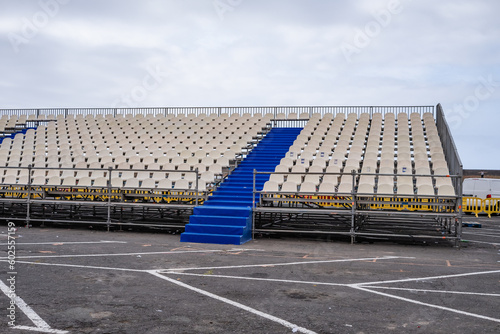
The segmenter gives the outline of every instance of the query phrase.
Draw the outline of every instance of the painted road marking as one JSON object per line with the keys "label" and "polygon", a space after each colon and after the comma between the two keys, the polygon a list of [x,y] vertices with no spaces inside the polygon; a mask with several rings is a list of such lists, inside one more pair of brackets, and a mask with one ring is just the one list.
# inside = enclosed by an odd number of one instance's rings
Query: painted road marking
{"label": "painted road marking", "polygon": [[[11,328],[17,328],[22,327],[22,329],[41,331],[48,333],[59,333],[61,334],[68,333],[67,331],[63,331],[52,329],[32,308],[24,302],[25,301],[18,296],[16,294],[14,298],[15,304],[17,309],[21,310],[33,323],[37,327],[33,327],[15,326]],[[10,300],[11,290],[4,282],[0,280],[0,289]]]}
{"label": "painted road marking", "polygon": [[463,239],[462,241],[461,239],[461,242],[465,242],[478,243],[484,244],[497,245],[497,246],[500,245],[500,243],[494,243],[481,241],[471,240],[467,240]]}
{"label": "painted road marking", "polygon": [[[225,252],[229,250],[193,250],[191,251],[174,251],[152,252],[126,253],[117,253],[95,254],[84,254],[62,255],[43,255],[37,256],[39,255],[29,256],[17,256],[16,259],[24,259],[47,258],[68,258],[91,257],[97,257],[120,256],[155,255],[174,254],[197,253],[208,253]],[[6,257],[1,257],[0,259],[6,259]]]}
{"label": "painted road marking", "polygon": [[[111,270],[121,271],[136,272],[148,272],[148,270],[133,269],[125,268],[102,267],[94,266],[79,265],[69,264],[62,264],[46,263],[40,262],[20,261],[16,261],[16,263],[29,264],[34,265],[55,266],[67,267],[78,268],[90,269]],[[0,260],[0,262],[7,262],[7,260]]]}
{"label": "painted road marking", "polygon": [[469,273],[455,274],[436,276],[427,277],[411,278],[396,280],[381,281],[361,283],[353,284],[358,286],[377,285],[384,284],[397,283],[417,281],[431,280],[449,278],[462,277],[479,275],[492,274],[500,273],[500,270],[497,270],[493,271],[475,272]]}
{"label": "painted road marking", "polygon": [[500,238],[500,234],[491,234],[487,233],[473,232],[463,232],[463,234],[472,235],[484,236],[489,237]]}
{"label": "painted road marking", "polygon": [[[419,301],[393,295],[377,291],[374,291],[367,288],[361,287],[364,285],[360,284],[359,285],[353,284],[355,285],[351,285],[352,288],[363,291],[368,292],[395,299],[411,303],[429,307],[443,310],[473,317],[496,322],[500,322],[500,319],[494,318],[468,312],[463,311],[442,306],[438,305],[421,302]],[[374,287],[369,287],[372,288]]]}
{"label": "painted road marking", "polygon": [[316,285],[339,286],[346,286],[346,284],[337,283],[321,282],[302,281],[292,280],[276,279],[260,278],[240,276],[219,275],[207,274],[203,274],[185,273],[172,271],[170,272],[165,272],[161,271],[162,274],[178,275],[185,276],[210,277],[215,278],[225,278],[245,280],[261,281],[280,282],[286,283],[303,284]]}
{"label": "painted road marking", "polygon": [[154,271],[150,271],[150,275],[151,274],[162,279],[190,290],[236,307],[264,318],[273,321],[290,329],[294,332],[298,332],[308,334],[317,334],[316,332],[312,331],[289,322],[285,320],[271,315],[255,309],[234,301],[214,294],[209,292],[170,278],[162,275],[158,271]]}
{"label": "painted road marking", "polygon": [[28,326],[15,326],[11,328],[13,329],[17,329],[31,331],[44,333],[61,334],[70,333],[67,331],[60,330],[49,328],[30,327]]}
{"label": "painted road marking", "polygon": [[457,291],[432,290],[426,289],[401,288],[396,287],[376,286],[370,286],[370,289],[380,289],[397,290],[406,291],[417,292],[434,293],[453,294],[470,295],[489,296],[496,297],[500,297],[500,294],[488,293],[465,292]]}
{"label": "painted road marking", "polygon": [[[70,242],[60,241],[57,241],[53,242],[48,242],[32,243],[28,243],[16,242],[16,245],[57,245],[78,244],[103,244],[101,243],[108,244],[125,244],[128,242],[120,241],[105,241],[85,242]],[[6,243],[0,243],[0,245],[9,245]]]}
{"label": "painted road marking", "polygon": [[173,268],[161,270],[165,272],[176,271],[201,270],[226,269],[248,268],[257,267],[269,267],[282,266],[297,265],[314,264],[331,263],[344,262],[367,261],[372,261],[375,259],[379,260],[396,259],[415,259],[412,257],[384,256],[386,257],[379,257],[352,259],[321,260],[315,261],[288,262],[282,263],[255,264],[249,265],[234,265],[230,266],[208,267],[201,267],[179,268]]}

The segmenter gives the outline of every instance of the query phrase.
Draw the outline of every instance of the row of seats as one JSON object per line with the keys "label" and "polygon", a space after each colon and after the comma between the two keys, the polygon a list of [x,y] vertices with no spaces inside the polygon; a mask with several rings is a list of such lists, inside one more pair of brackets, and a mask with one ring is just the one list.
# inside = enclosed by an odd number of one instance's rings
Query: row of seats
{"label": "row of seats", "polygon": [[[345,116],[341,114],[334,117],[325,116],[321,119],[313,119],[308,122],[277,167],[264,188],[268,191],[307,192],[308,193],[338,191],[350,193],[352,188],[352,178],[350,174],[351,170],[372,175],[362,175],[356,182],[357,188],[367,193],[379,193],[409,195],[417,194],[421,195],[454,194],[453,188],[448,169],[432,113],[425,113],[422,117],[419,113],[405,114],[373,114],[371,118],[369,114],[353,114]],[[395,179],[394,174],[403,174]],[[346,175],[340,177],[341,172]]]}
{"label": "row of seats", "polygon": [[[197,181],[194,173],[190,174],[172,173],[165,176],[160,174],[149,177],[139,174],[140,175],[132,176],[117,176],[111,178],[111,186],[114,188],[148,188],[153,189],[157,188],[166,189],[195,189],[198,181],[198,191],[204,191],[213,187],[214,175],[210,172],[202,173]],[[31,181],[32,186],[55,187],[106,187],[110,177],[102,175],[105,173],[96,172],[91,176],[52,175],[44,176],[34,176]],[[17,176],[11,175],[7,175],[2,178],[2,184],[5,189],[9,189],[12,185],[28,184],[28,175],[23,175]]]}
{"label": "row of seats", "polygon": [[333,164],[348,172],[352,169],[360,170],[364,168],[374,173],[379,167],[383,170],[398,168],[400,173],[411,172],[426,174],[431,174],[431,169],[447,168],[446,163],[435,124],[428,121],[432,114],[426,115],[424,119],[427,136],[432,137],[432,141],[424,136],[424,126],[419,114],[410,114],[410,124],[406,114],[398,115],[398,119],[403,119],[397,131],[403,132],[408,130],[412,124],[416,139],[411,141],[407,140],[408,145],[394,141],[395,135],[391,127],[392,123],[390,114],[386,114],[383,124],[381,114],[374,114],[370,122],[369,115],[363,113],[357,122],[356,114],[350,114],[345,121],[342,115],[335,117],[332,123],[328,118],[324,118],[318,123],[309,121],[287,153],[287,157],[291,159],[296,163],[326,167]]}
{"label": "row of seats", "polygon": [[[416,186],[411,182],[400,181],[395,187],[393,183],[379,183],[377,187],[369,183],[362,183],[357,186],[356,191],[359,195],[366,194],[367,196],[375,194],[380,195],[395,196],[393,195],[410,196],[416,195],[425,196],[455,196],[454,186],[450,182],[436,179],[436,189],[432,184],[432,179]],[[272,180],[266,181],[263,188],[263,193],[292,193],[321,195],[334,194],[350,194],[353,188],[352,183],[344,182],[338,183],[334,181],[330,183],[327,179],[319,184],[313,181],[309,181],[305,178],[303,182],[299,179],[290,177],[282,183]]]}
{"label": "row of seats", "polygon": [[[183,115],[172,117],[145,115],[112,117],[112,115],[83,116],[69,117],[57,116],[55,122],[50,122],[35,129],[28,129],[25,134],[17,134],[14,139],[6,138],[0,146],[0,159],[9,167],[26,167],[30,165],[40,168],[102,168],[168,170],[197,170],[201,173],[210,172],[217,176],[230,166],[232,160],[245,151],[267,126],[270,116],[244,114],[246,115],[200,115],[191,118]],[[11,183],[23,183],[26,179],[22,171],[8,169],[0,171],[0,177],[4,177]]]}

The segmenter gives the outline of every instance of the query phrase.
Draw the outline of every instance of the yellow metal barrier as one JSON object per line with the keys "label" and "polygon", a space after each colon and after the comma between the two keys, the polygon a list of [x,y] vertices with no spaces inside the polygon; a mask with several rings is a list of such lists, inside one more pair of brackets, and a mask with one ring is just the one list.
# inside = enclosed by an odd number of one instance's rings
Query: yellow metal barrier
{"label": "yellow metal barrier", "polygon": [[484,211],[485,211],[491,219],[491,213],[496,213],[496,214],[500,213],[500,199],[496,198],[487,198],[489,199],[484,199],[483,202]]}
{"label": "yellow metal barrier", "polygon": [[500,214],[500,198],[493,198],[483,199],[475,197],[463,197],[463,209],[462,209],[464,213],[474,213],[477,217],[479,213],[483,212],[487,214],[491,219],[491,214]]}
{"label": "yellow metal barrier", "polygon": [[462,204],[462,211],[465,213],[474,213],[477,218],[478,213],[482,212],[483,210],[483,201],[481,198],[473,197],[463,197]]}

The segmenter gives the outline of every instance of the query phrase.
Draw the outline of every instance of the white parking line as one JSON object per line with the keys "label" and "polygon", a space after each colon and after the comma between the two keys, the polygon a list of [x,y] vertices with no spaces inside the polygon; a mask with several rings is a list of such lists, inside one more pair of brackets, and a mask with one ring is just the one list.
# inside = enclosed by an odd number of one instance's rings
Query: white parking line
{"label": "white parking line", "polygon": [[429,307],[443,310],[473,317],[496,322],[500,322],[500,319],[494,318],[468,312],[450,308],[438,305],[426,303],[411,299],[397,296],[377,291],[372,291],[370,286],[370,289],[362,287],[362,285],[351,285],[352,288],[363,291],[372,293],[391,298],[411,303]]}
{"label": "white parking line", "polygon": [[[14,298],[16,308],[22,311],[33,323],[36,327],[15,326],[11,328],[14,328],[22,327],[22,329],[41,331],[48,333],[58,333],[62,334],[64,333],[68,333],[67,331],[63,331],[52,329],[32,308],[24,302],[25,301],[18,296],[16,294]],[[9,287],[2,281],[0,279],[0,289],[10,300],[11,291]]]}
{"label": "white parking line", "polygon": [[[17,256],[16,259],[25,259],[48,258],[68,258],[91,257],[98,257],[121,256],[153,255],[170,254],[174,254],[197,253],[210,253],[223,252],[227,250],[193,250],[191,251],[174,251],[152,252],[125,253],[116,253],[94,254],[76,254],[70,255],[72,254],[58,255],[45,255],[23,256]],[[0,259],[6,259],[6,257],[1,257]]]}
{"label": "white parking line", "polygon": [[290,329],[294,332],[298,332],[308,334],[318,334],[315,332],[304,328],[280,318],[271,315],[255,309],[234,301],[214,294],[209,292],[189,285],[162,275],[156,271],[150,271],[150,275],[151,274],[162,279],[190,290],[214,299],[228,304],[259,316],[279,324]]}
{"label": "white parking line", "polygon": [[464,239],[462,239],[461,242],[465,242],[478,243],[484,244],[497,245],[497,246],[500,245],[500,243],[495,243],[480,241]]}
{"label": "white parking line", "polygon": [[[28,243],[16,242],[16,245],[57,245],[78,244],[103,244],[101,243],[108,244],[125,244],[128,242],[120,241],[103,241],[83,242],[69,242],[59,241],[56,241],[52,242],[48,242],[32,243]],[[0,243],[0,245],[9,245],[6,243]]]}
{"label": "white parking line", "polygon": [[260,278],[240,276],[219,275],[207,274],[199,274],[189,273],[177,272],[173,271],[167,272],[161,271],[161,273],[166,275],[169,274],[173,275],[194,276],[200,277],[221,278],[225,278],[245,280],[262,281],[277,282],[286,283],[303,284],[316,285],[339,286],[347,286],[347,284],[336,283],[322,282],[301,281],[293,280],[276,279]]}
{"label": "white parking line", "polygon": [[409,282],[418,281],[432,280],[450,278],[462,277],[479,275],[492,274],[500,273],[500,270],[496,270],[494,271],[475,272],[469,273],[453,274],[427,277],[411,278],[396,280],[381,281],[369,282],[353,284],[352,286],[364,286],[375,285],[395,283]]}
{"label": "white parking line", "polygon": [[496,297],[500,297],[500,294],[486,293],[467,292],[455,291],[433,290],[424,289],[402,288],[395,287],[379,286],[370,286],[370,289],[378,289],[397,290],[404,291],[417,292],[434,293],[451,294],[470,295],[487,296]]}
{"label": "white parking line", "polygon": [[[56,266],[78,268],[90,269],[111,270],[119,271],[138,272],[148,272],[148,270],[133,269],[125,268],[103,267],[94,266],[80,265],[67,264],[47,263],[40,262],[22,261],[16,261],[16,263],[28,264],[35,265],[52,266]],[[7,262],[7,260],[0,260],[0,262]]]}
{"label": "white parking line", "polygon": [[30,331],[43,333],[62,334],[69,333],[68,331],[60,330],[49,328],[44,328],[25,326],[14,326],[13,329],[25,330]]}
{"label": "white parking line", "polygon": [[492,233],[494,234],[489,233],[473,232],[463,232],[463,234],[472,235],[484,236],[489,237],[496,238],[500,238],[500,234],[498,234]]}
{"label": "white parking line", "polygon": [[414,259],[414,257],[383,256],[385,257],[357,258],[359,259],[343,259],[329,260],[307,261],[294,262],[276,263],[261,264],[243,265],[224,266],[212,267],[199,267],[177,268],[173,268],[162,270],[162,272],[178,271],[199,270],[227,269],[247,268],[258,267],[268,267],[283,266],[296,265],[315,264],[332,263],[345,262],[368,261],[378,260],[399,259]]}

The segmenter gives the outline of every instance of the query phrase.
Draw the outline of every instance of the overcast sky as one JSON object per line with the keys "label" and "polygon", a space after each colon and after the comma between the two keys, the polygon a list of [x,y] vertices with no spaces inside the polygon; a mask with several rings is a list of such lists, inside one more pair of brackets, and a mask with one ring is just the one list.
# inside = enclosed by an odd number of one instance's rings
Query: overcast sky
{"label": "overcast sky", "polygon": [[500,169],[500,0],[362,0],[358,1],[322,0],[153,0],[149,1],[111,0],[0,0],[1,59],[0,64],[0,108],[182,106],[347,105],[443,105],[465,168]]}

